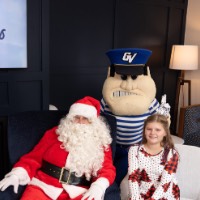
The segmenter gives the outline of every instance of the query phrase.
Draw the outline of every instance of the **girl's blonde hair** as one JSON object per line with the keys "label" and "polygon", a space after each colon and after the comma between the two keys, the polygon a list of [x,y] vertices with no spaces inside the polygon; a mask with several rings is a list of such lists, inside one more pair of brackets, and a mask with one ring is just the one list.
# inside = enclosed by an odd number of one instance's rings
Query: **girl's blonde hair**
{"label": "girl's blonde hair", "polygon": [[161,141],[161,146],[162,146],[167,149],[172,149],[170,148],[174,149],[174,145],[171,135],[169,127],[169,124],[166,116],[159,114],[155,114],[150,116],[145,120],[143,130],[143,137],[142,144],[148,143],[147,142],[147,140],[145,136],[145,129],[148,123],[156,122],[161,124],[163,127],[166,133],[166,137],[165,135],[162,142]]}

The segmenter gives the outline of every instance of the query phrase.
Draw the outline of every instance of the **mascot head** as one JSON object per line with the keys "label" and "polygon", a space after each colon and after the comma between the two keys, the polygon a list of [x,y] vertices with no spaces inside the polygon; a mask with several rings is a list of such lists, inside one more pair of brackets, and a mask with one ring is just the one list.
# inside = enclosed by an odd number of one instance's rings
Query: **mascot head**
{"label": "mascot head", "polygon": [[137,115],[145,113],[148,109],[151,103],[154,99],[156,94],[156,88],[155,83],[150,74],[150,71],[146,64],[152,52],[148,50],[144,49],[132,48],[126,49],[114,49],[107,52],[107,56],[109,57],[111,63],[108,70],[108,74],[107,78],[104,83],[102,93],[103,93],[103,97],[113,114],[122,116],[129,115]]}

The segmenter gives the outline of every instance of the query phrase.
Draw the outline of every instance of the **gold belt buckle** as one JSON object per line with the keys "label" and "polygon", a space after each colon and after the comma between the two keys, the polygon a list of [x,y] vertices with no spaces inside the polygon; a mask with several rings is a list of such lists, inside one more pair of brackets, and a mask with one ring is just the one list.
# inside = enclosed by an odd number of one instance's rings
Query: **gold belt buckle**
{"label": "gold belt buckle", "polygon": [[68,169],[68,174],[67,181],[63,181],[62,179],[64,170],[66,169],[67,170],[64,166],[63,168],[62,166],[60,175],[59,179],[59,182],[63,184],[68,184],[70,179],[71,173],[70,169],[69,171]]}

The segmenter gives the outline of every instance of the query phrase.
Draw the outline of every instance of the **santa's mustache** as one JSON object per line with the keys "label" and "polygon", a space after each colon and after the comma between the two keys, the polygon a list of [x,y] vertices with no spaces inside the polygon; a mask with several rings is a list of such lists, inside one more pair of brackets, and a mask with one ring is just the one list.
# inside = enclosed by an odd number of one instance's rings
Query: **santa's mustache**
{"label": "santa's mustache", "polygon": [[97,136],[95,132],[93,127],[89,124],[82,124],[68,123],[68,125],[61,127],[59,127],[59,137],[58,139],[62,142],[65,147],[79,144],[84,143],[82,144],[87,143],[88,140],[92,141],[95,143],[97,140]]}

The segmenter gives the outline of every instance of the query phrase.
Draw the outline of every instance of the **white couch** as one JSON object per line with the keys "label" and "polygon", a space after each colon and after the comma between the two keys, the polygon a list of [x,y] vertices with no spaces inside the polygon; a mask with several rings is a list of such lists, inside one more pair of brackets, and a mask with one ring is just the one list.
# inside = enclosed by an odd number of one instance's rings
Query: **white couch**
{"label": "white couch", "polygon": [[[177,178],[179,183],[181,198],[179,199],[184,200],[200,200],[200,148],[198,147],[186,145],[178,144],[175,145],[175,146],[179,153],[180,157],[180,161],[177,172]],[[128,198],[128,176],[126,176],[121,183],[120,187],[121,191],[121,200],[127,200]]]}

